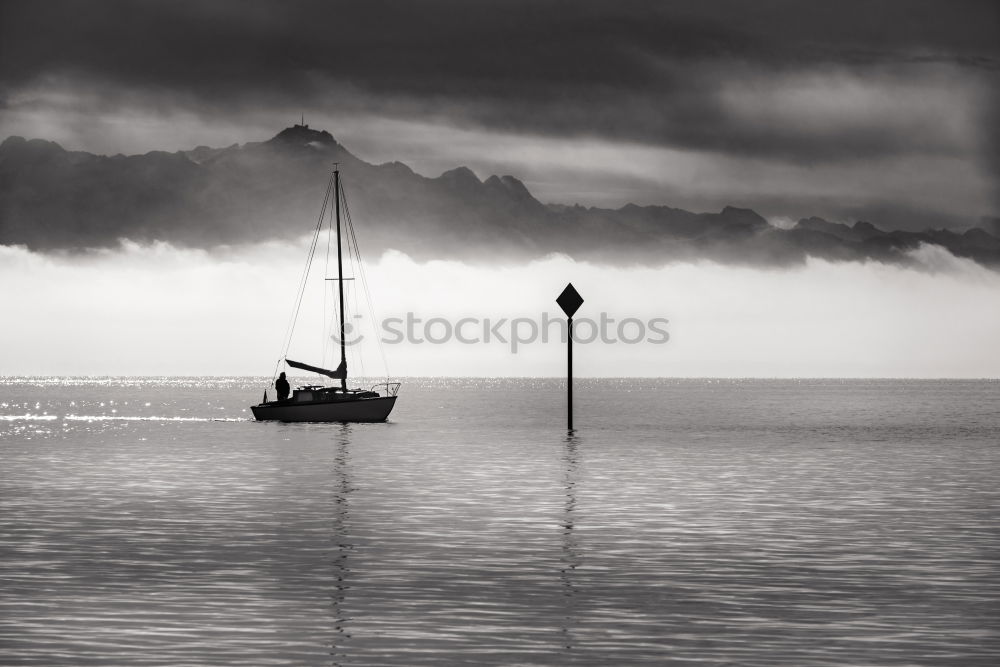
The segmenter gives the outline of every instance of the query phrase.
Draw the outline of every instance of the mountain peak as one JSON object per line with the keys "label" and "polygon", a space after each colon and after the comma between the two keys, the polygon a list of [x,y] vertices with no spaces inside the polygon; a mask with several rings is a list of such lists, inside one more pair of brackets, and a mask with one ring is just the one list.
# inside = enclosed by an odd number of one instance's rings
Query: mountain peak
{"label": "mountain peak", "polygon": [[484,183],[484,185],[497,189],[516,200],[535,202],[536,201],[521,180],[509,175],[500,176],[492,175]]}
{"label": "mountain peak", "polygon": [[16,135],[11,135],[0,144],[0,148],[13,148],[25,145],[27,141],[24,137]]}
{"label": "mountain peak", "polygon": [[438,179],[451,186],[456,187],[469,187],[480,186],[482,183],[472,170],[465,166],[461,166],[442,173]]}
{"label": "mountain peak", "polygon": [[292,145],[307,145],[311,144],[328,145],[336,145],[337,142],[329,132],[325,131],[310,129],[308,125],[301,124],[297,124],[283,130],[277,135],[271,139],[268,143],[278,143]]}
{"label": "mountain peak", "polygon": [[887,232],[885,232],[869,222],[863,221],[856,221],[852,228],[855,235],[862,239],[868,239],[874,237],[885,236]]}
{"label": "mountain peak", "polygon": [[26,139],[20,136],[11,135],[0,144],[0,150],[9,151],[30,151],[52,153],[65,153],[66,151],[56,142],[39,139]]}
{"label": "mountain peak", "polygon": [[767,220],[751,209],[731,206],[726,205],[719,215],[739,224],[753,227],[766,228],[768,225]]}

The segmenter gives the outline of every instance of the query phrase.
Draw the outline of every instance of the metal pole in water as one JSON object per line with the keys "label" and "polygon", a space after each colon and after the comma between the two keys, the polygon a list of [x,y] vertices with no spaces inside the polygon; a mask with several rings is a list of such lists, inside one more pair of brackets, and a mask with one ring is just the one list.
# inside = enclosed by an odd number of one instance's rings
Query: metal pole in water
{"label": "metal pole in water", "polygon": [[568,341],[567,345],[568,355],[567,396],[567,429],[573,431],[573,370],[573,321],[571,317],[567,320],[568,324]]}

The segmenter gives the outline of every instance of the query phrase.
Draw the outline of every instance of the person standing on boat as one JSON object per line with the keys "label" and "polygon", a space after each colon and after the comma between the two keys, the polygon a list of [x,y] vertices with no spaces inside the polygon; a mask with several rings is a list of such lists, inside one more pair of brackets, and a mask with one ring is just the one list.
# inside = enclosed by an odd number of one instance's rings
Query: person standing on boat
{"label": "person standing on boat", "polygon": [[287,400],[290,390],[290,386],[286,378],[286,372],[281,372],[278,378],[275,382],[275,388],[277,392],[277,396],[279,401]]}

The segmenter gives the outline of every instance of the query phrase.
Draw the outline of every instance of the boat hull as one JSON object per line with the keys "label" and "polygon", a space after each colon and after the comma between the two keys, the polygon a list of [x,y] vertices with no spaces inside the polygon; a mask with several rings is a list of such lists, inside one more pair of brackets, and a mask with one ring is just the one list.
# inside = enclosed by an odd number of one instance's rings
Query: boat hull
{"label": "boat hull", "polygon": [[385,422],[394,407],[396,396],[383,396],[383,397],[348,400],[313,402],[304,403],[284,402],[265,403],[250,407],[254,416],[258,421],[307,422]]}

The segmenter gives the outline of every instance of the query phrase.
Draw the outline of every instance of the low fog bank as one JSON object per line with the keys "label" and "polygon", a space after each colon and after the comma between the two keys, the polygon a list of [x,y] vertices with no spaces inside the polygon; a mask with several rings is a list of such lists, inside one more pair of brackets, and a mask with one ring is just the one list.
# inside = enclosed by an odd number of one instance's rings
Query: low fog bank
{"label": "low fog bank", "polygon": [[[667,319],[668,343],[580,343],[575,368],[581,376],[753,377],[1000,377],[996,340],[1000,339],[1000,275],[938,246],[924,245],[908,254],[910,267],[876,262],[833,262],[814,258],[782,271],[701,261],[674,263],[660,268],[603,266],[555,255],[531,262],[468,263],[442,260],[421,262],[398,252],[387,252],[367,267],[377,312],[352,320],[366,340],[350,351],[352,373],[382,374],[381,357],[374,340],[384,318],[455,321],[473,318],[465,334],[482,339],[481,323],[514,320],[559,319],[555,296],[571,280],[586,300],[577,318]],[[11,323],[0,330],[0,375],[79,375],[268,375],[277,361],[304,257],[301,242],[276,241],[205,251],[156,243],[74,254],[37,253],[22,247],[0,246],[0,280],[20,287],[0,293],[0,305]],[[391,375],[559,376],[564,373],[564,347],[555,335],[548,342],[524,342],[514,354],[508,341],[384,344]],[[289,356],[317,364],[333,358],[333,347],[325,333],[334,312],[331,293],[308,291]],[[353,313],[364,301],[353,281],[347,298]]]}

